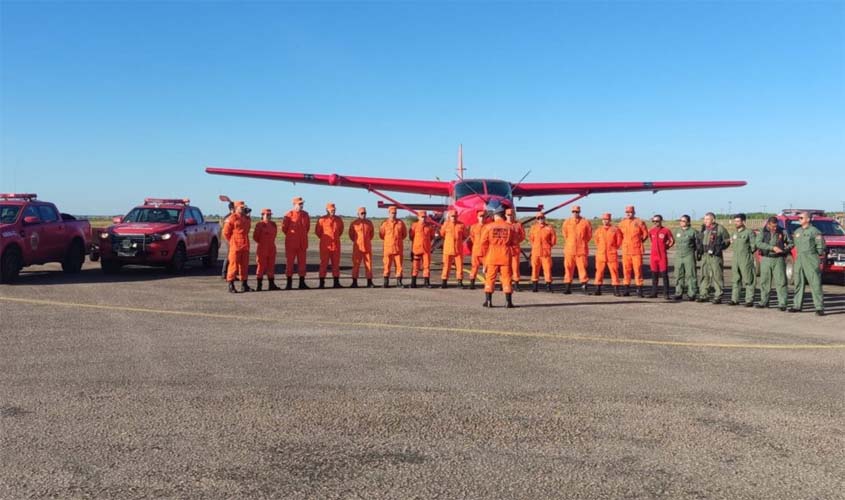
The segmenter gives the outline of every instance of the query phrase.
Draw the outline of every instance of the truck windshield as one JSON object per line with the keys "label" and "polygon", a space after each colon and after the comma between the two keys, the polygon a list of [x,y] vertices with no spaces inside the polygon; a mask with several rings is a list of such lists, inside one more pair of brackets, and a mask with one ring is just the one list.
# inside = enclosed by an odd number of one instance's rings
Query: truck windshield
{"label": "truck windshield", "polygon": [[138,207],[130,211],[122,222],[166,223],[173,224],[178,224],[181,210],[177,209],[151,208],[142,208]]}
{"label": "truck windshield", "polygon": [[[824,236],[845,236],[845,231],[838,222],[830,220],[814,220],[810,223],[819,230]],[[794,231],[800,227],[800,223],[797,221],[790,221],[790,233]]]}
{"label": "truck windshield", "polygon": [[14,223],[17,219],[21,206],[19,205],[0,205],[0,223],[7,224]]}

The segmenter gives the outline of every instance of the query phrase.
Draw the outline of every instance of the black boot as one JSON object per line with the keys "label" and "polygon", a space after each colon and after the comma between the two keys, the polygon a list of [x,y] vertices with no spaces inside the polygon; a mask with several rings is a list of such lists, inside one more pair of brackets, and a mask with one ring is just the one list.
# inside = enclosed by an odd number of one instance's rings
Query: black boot
{"label": "black boot", "polygon": [[630,291],[630,285],[625,285],[624,292],[623,290],[622,296],[627,297],[631,296]]}
{"label": "black boot", "polygon": [[532,291],[533,293],[537,293],[539,290],[539,284],[537,281],[533,281],[535,282],[532,282]]}
{"label": "black boot", "polygon": [[519,281],[514,281],[512,285],[514,291],[519,292],[521,291]]}
{"label": "black boot", "polygon": [[234,282],[233,281],[229,281],[228,284],[228,291],[231,293],[237,293]]}
{"label": "black boot", "polygon": [[651,298],[657,298],[658,294],[658,282],[660,273],[652,273],[652,290],[648,297]]}
{"label": "black boot", "polygon": [[505,294],[506,300],[506,308],[513,308],[515,307],[512,301],[512,293],[510,294]]}
{"label": "black boot", "polygon": [[597,285],[594,294],[596,296],[601,296],[602,294],[602,285]]}
{"label": "black boot", "polygon": [[666,301],[670,301],[674,299],[670,296],[669,287],[669,280],[668,273],[663,273],[663,288],[664,298]]}
{"label": "black boot", "polygon": [[260,291],[259,292],[263,290],[263,279],[261,278],[257,278],[257,282],[256,291]]}
{"label": "black boot", "polygon": [[568,295],[571,294],[571,283],[566,283],[564,288],[563,293],[564,294]]}
{"label": "black boot", "polygon": [[457,283],[458,287],[462,289],[464,289],[464,285],[462,280],[458,280]]}
{"label": "black boot", "polygon": [[285,290],[291,290],[292,288],[292,277],[286,277],[286,283]]}
{"label": "black boot", "polygon": [[431,281],[430,283],[430,278],[424,278],[424,284],[425,288],[432,288]]}
{"label": "black boot", "polygon": [[492,293],[485,293],[485,301],[483,304],[484,307],[488,307],[488,308],[492,307]]}
{"label": "black boot", "polygon": [[389,277],[384,277],[383,284],[383,288],[389,288]]}
{"label": "black boot", "polygon": [[304,277],[299,277],[299,281],[298,288],[301,289],[310,289],[310,287],[306,285]]}
{"label": "black boot", "polygon": [[549,282],[547,282],[546,285],[546,289],[548,293],[552,293],[553,291],[552,284]]}
{"label": "black boot", "polygon": [[582,292],[586,295],[590,295],[589,290],[589,284],[587,283],[583,283],[581,289],[582,287]]}
{"label": "black boot", "polygon": [[644,297],[643,286],[638,286],[637,289],[637,296],[641,298],[643,298]]}
{"label": "black boot", "polygon": [[334,277],[333,280],[333,288],[343,288],[340,283],[339,277]]}
{"label": "black boot", "polygon": [[248,285],[247,281],[245,279],[243,282],[242,280],[241,292],[251,292],[252,290]]}
{"label": "black boot", "polygon": [[412,275],[411,280],[410,288],[414,289],[417,288],[417,277]]}
{"label": "black boot", "polygon": [[476,279],[474,278],[473,277],[470,281],[470,290],[475,290],[476,288],[475,283]]}
{"label": "black boot", "polygon": [[268,278],[269,283],[268,290],[271,291],[276,291],[281,290],[275,283],[275,282],[274,278]]}
{"label": "black boot", "polygon": [[324,289],[325,287],[325,278],[320,276],[319,281],[318,289]]}
{"label": "black boot", "polygon": [[622,296],[622,293],[620,288],[618,285],[614,285],[614,296],[618,297]]}
{"label": "black boot", "polygon": [[350,287],[351,288],[358,288],[357,278],[353,278],[352,283]]}
{"label": "black boot", "polygon": [[447,289],[448,287],[448,279],[443,279],[441,284],[441,288],[443,289]]}
{"label": "black boot", "polygon": [[372,280],[373,279],[367,279],[367,288],[374,288],[374,284]]}
{"label": "black boot", "polygon": [[397,278],[397,288],[404,288],[403,278],[401,276]]}

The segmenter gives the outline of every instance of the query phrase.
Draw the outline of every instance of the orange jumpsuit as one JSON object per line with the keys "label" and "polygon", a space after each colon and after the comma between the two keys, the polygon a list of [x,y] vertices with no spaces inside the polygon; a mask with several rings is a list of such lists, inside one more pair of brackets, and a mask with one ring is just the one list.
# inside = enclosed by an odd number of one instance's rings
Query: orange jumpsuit
{"label": "orange jumpsuit", "polygon": [[611,225],[612,226],[601,226],[596,229],[594,233],[594,239],[596,246],[596,262],[595,285],[602,285],[606,268],[609,269],[613,286],[619,286],[618,257],[618,250],[622,243],[623,239],[623,235],[619,228]]}
{"label": "orange jumpsuit", "polygon": [[372,267],[372,240],[374,236],[374,226],[370,220],[358,218],[351,223],[349,229],[348,234],[353,243],[352,264],[352,278],[357,279],[359,272],[361,262],[363,261],[365,267],[366,277],[369,281],[373,278]]}
{"label": "orange jumpsuit", "polygon": [[413,224],[410,229],[410,238],[412,241],[412,277],[417,277],[422,267],[423,278],[429,278],[430,274],[432,250],[432,243],[435,236],[435,232],[434,228],[423,220],[419,220]]}
{"label": "orange jumpsuit", "polygon": [[379,233],[380,237],[383,241],[383,273],[385,278],[389,277],[391,264],[395,265],[395,272],[396,277],[403,277],[403,262],[404,240],[407,236],[407,230],[403,221],[398,219],[393,220],[387,219],[381,224]]}
{"label": "orange jumpsuit", "polygon": [[298,211],[292,210],[285,214],[282,224],[282,231],[285,235],[286,271],[286,277],[292,277],[294,268],[294,262],[296,262],[298,269],[298,275],[304,278],[306,274],[306,256],[308,245],[308,233],[310,229],[310,218],[307,212],[303,210]]}
{"label": "orange jumpsuit", "polygon": [[463,243],[466,238],[466,226],[460,222],[447,221],[440,227],[440,234],[443,239],[443,260],[441,277],[444,281],[448,278],[453,262],[456,270],[456,280],[463,280],[463,260],[462,255]]}
{"label": "orange jumpsuit", "polygon": [[223,233],[224,237],[229,243],[227,281],[232,282],[238,277],[241,281],[246,281],[248,276],[249,254],[249,233],[251,225],[251,220],[248,216],[241,214],[233,214],[227,220],[224,226]]}
{"label": "orange jumpsuit", "polygon": [[277,253],[275,241],[277,236],[278,229],[276,223],[272,221],[267,222],[261,221],[257,223],[253,232],[253,240],[257,243],[256,258],[257,263],[256,276],[259,279],[266,275],[269,279],[274,279],[275,262]]}
{"label": "orange jumpsuit", "polygon": [[469,237],[472,244],[471,263],[470,279],[474,280],[477,276],[479,268],[483,266],[484,260],[484,256],[481,241],[483,230],[488,224],[482,223],[475,223],[470,228],[470,235]]}
{"label": "orange jumpsuit", "polygon": [[315,226],[315,233],[320,241],[320,257],[319,278],[325,278],[327,271],[327,267],[331,262],[333,279],[340,277],[340,263],[341,245],[340,238],[343,233],[344,228],[344,224],[342,220],[339,216],[327,214],[319,218]]}
{"label": "orange jumpsuit", "polygon": [[578,270],[579,282],[583,284],[589,283],[589,277],[587,273],[587,269],[589,249],[589,242],[592,237],[592,227],[589,221],[583,218],[578,219],[571,217],[564,222],[561,232],[565,241],[564,246],[564,266],[565,270],[564,283],[571,284],[573,281],[573,276],[576,265]]}
{"label": "orange jumpsuit", "polygon": [[643,242],[648,236],[648,231],[644,222],[638,218],[631,219],[623,219],[619,224],[619,229],[623,235],[622,249],[623,279],[623,284],[627,286],[631,284],[631,279],[632,271],[637,286],[643,286],[642,266],[643,262],[644,247]]}
{"label": "orange jumpsuit", "polygon": [[542,226],[536,223],[532,227],[528,237],[531,244],[531,263],[532,271],[531,282],[538,282],[541,266],[543,271],[544,277],[546,283],[552,283],[552,250],[557,243],[557,239],[555,229],[548,225]]}
{"label": "orange jumpsuit", "polygon": [[513,225],[515,234],[516,242],[511,250],[512,255],[511,258],[511,264],[512,280],[515,282],[519,282],[520,278],[520,269],[519,271],[520,264],[521,248],[520,244],[526,239],[526,234],[523,225],[518,222],[514,222]]}
{"label": "orange jumpsuit", "polygon": [[485,258],[484,262],[486,270],[485,281],[485,293],[493,293],[497,276],[501,274],[502,291],[506,294],[512,293],[511,267],[511,252],[516,240],[516,234],[511,223],[501,220],[485,225],[481,240],[481,244]]}

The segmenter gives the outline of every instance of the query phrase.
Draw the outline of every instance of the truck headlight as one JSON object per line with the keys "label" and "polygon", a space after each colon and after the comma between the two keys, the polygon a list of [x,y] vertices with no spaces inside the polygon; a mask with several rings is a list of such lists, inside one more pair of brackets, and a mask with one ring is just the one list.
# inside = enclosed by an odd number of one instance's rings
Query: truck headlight
{"label": "truck headlight", "polygon": [[172,233],[165,233],[161,235],[160,236],[161,240],[168,240],[172,237]]}
{"label": "truck headlight", "polygon": [[104,240],[109,238],[109,233],[105,232],[101,232],[103,233],[100,233],[100,238]]}

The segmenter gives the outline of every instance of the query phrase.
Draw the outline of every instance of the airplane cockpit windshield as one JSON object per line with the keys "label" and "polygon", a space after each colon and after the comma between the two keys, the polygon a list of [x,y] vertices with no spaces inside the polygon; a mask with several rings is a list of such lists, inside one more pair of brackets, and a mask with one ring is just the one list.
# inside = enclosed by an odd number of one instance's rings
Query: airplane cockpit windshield
{"label": "airplane cockpit windshield", "polygon": [[470,180],[468,181],[463,181],[455,184],[454,188],[455,198],[458,199],[471,195],[485,195],[483,181],[477,180]]}
{"label": "airplane cockpit windshield", "polygon": [[491,181],[486,181],[487,190],[487,194],[490,195],[498,196],[510,199],[512,196],[511,186],[510,183],[502,181]]}

